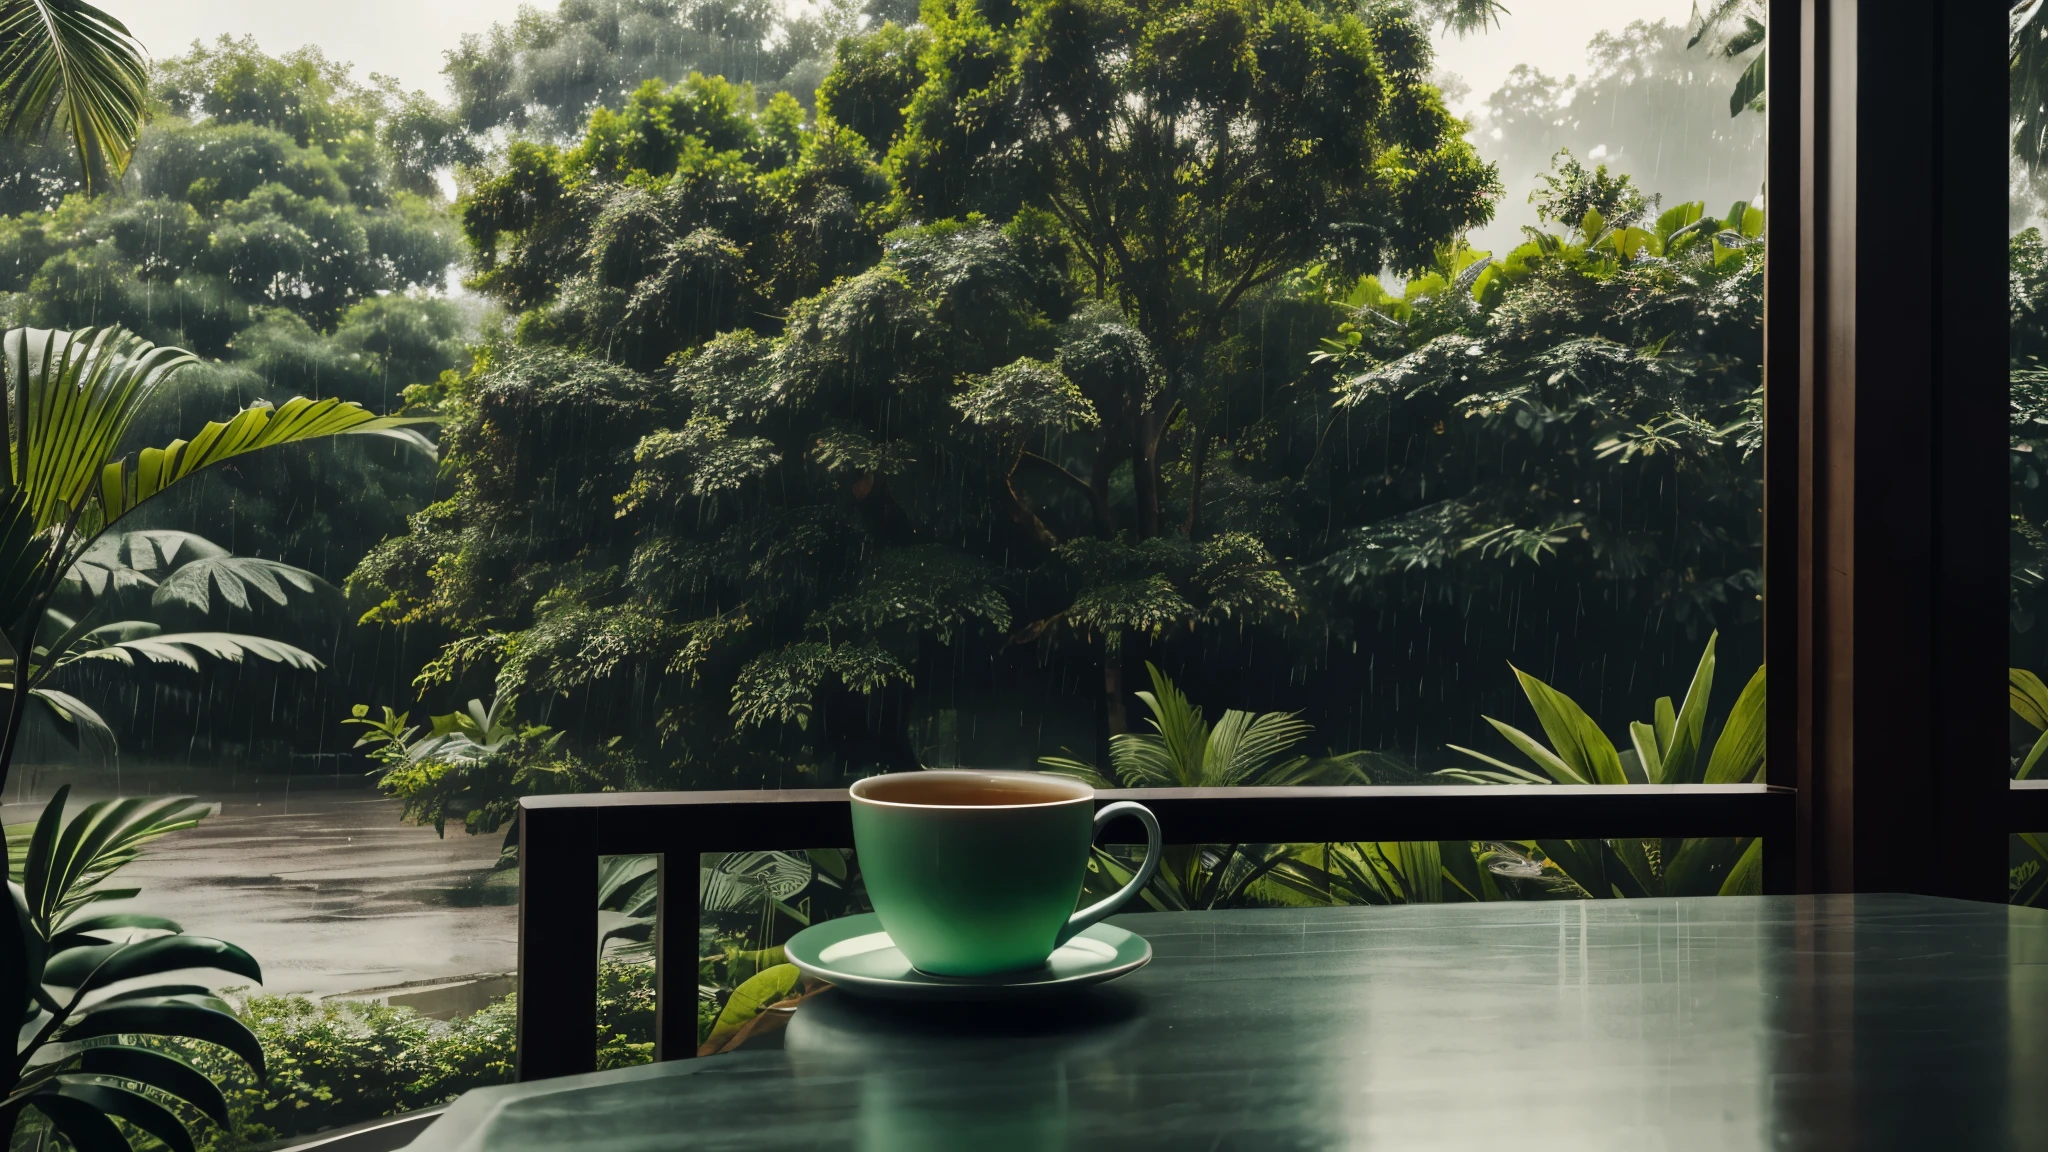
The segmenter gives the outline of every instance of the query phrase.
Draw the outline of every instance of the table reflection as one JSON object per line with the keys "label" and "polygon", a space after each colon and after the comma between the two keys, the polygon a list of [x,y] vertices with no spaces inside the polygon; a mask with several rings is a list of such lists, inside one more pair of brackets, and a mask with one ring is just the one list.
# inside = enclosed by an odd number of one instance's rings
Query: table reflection
{"label": "table reflection", "polygon": [[1093,1094],[1115,1090],[1121,1055],[1145,1027],[1142,998],[1117,989],[1100,989],[1050,1000],[991,1004],[919,1004],[869,1001],[834,990],[808,999],[787,1026],[783,1045],[801,1093],[808,1086],[832,1094],[852,1092],[854,1146],[862,1152],[1051,1152],[1068,1147],[1072,1098],[1079,1081]]}

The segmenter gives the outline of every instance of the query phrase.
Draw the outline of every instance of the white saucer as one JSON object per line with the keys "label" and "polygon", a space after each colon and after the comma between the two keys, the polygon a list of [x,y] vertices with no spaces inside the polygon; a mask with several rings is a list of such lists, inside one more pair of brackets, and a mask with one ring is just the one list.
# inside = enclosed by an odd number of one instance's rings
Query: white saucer
{"label": "white saucer", "polygon": [[986,977],[947,977],[930,975],[914,969],[881,927],[878,917],[870,913],[834,919],[802,930],[784,944],[785,956],[806,975],[860,995],[907,1000],[989,1000],[1050,994],[1114,979],[1146,965],[1153,955],[1149,942],[1134,933],[1105,923],[1091,926],[1054,952],[1043,967]]}

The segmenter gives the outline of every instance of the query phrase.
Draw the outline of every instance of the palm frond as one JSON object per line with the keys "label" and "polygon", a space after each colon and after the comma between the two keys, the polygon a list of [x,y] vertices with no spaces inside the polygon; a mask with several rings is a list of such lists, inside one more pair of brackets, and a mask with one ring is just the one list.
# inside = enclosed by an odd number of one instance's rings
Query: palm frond
{"label": "palm frond", "polygon": [[1297,767],[1307,763],[1305,756],[1282,764],[1275,763],[1282,754],[1306,737],[1313,728],[1295,713],[1274,713],[1255,714],[1229,709],[1208,736],[1204,779],[1226,785],[1270,783],[1264,777],[1280,768]]}
{"label": "palm frond", "polygon": [[724,854],[713,866],[700,868],[700,909],[711,912],[755,913],[771,902],[788,900],[798,894],[812,879],[814,868],[808,858],[796,853],[769,851],[750,851]]}
{"label": "palm frond", "polygon": [[2032,174],[2048,168],[2048,36],[2047,3],[2037,0],[2013,6],[2009,14],[2009,109],[2012,152]]}
{"label": "palm frond", "polygon": [[181,349],[156,346],[120,328],[86,328],[73,331],[14,329],[3,340],[9,378],[9,478],[13,486],[25,490],[39,531],[76,521],[102,481],[102,469],[115,452],[138,411],[173,373],[197,359]]}
{"label": "palm frond", "polygon": [[77,651],[76,659],[100,659],[135,667],[138,657],[154,663],[175,665],[197,672],[200,668],[197,655],[205,655],[235,663],[251,657],[301,670],[314,671],[325,667],[324,663],[309,653],[292,645],[262,637],[224,632],[189,632],[139,637]]}
{"label": "palm frond", "polygon": [[65,585],[74,590],[83,589],[96,597],[111,589],[157,586],[155,574],[175,568],[181,555],[201,559],[228,555],[226,550],[199,535],[184,531],[149,529],[105,534],[94,540],[79,555],[65,575]]}
{"label": "palm frond", "polygon": [[1501,16],[1512,14],[1510,10],[1496,0],[1438,0],[1432,7],[1436,8],[1441,28],[1461,37],[1499,26]]}
{"label": "palm frond", "polygon": [[64,692],[45,688],[30,689],[30,696],[44,705],[67,740],[77,747],[88,748],[97,756],[113,756],[117,747],[116,737],[109,724],[92,708],[76,697]]}
{"label": "palm frond", "polygon": [[436,418],[379,416],[354,403],[331,398],[319,400],[295,397],[276,407],[267,402],[255,403],[225,422],[209,422],[190,440],[175,440],[163,448],[143,448],[132,466],[119,460],[104,467],[98,495],[104,524],[111,524],[179,480],[208,467],[246,453],[279,445],[336,435],[380,433],[405,426],[436,422]]}
{"label": "palm frond", "polygon": [[40,135],[55,126],[68,135],[80,159],[88,190],[120,176],[130,160],[146,107],[147,70],[141,46],[118,19],[83,0],[0,0],[0,132],[16,137]]}
{"label": "palm frond", "polygon": [[1078,779],[1094,787],[1101,788],[1116,787],[1115,783],[1093,765],[1067,756],[1054,757],[1040,757],[1039,762],[1045,771]]}
{"label": "palm frond", "polygon": [[[1173,782],[1183,786],[1198,786],[1207,756],[1209,731],[1200,708],[1192,704],[1184,693],[1156,666],[1147,661],[1146,666],[1154,691],[1136,693],[1152,714],[1149,721],[1157,731],[1165,759],[1170,762]],[[1113,759],[1117,741],[1112,740]]]}
{"label": "palm frond", "polygon": [[1176,756],[1164,738],[1156,734],[1124,733],[1110,737],[1110,757],[1112,770],[1119,781],[1126,786],[1143,786],[1166,787],[1189,786],[1198,771],[1199,760],[1192,769],[1186,761]]}
{"label": "palm frond", "polygon": [[310,594],[322,581],[312,572],[277,561],[246,556],[224,555],[195,560],[178,568],[159,584],[151,599],[154,605],[176,604],[210,613],[213,591],[217,586],[221,599],[233,608],[247,610],[252,606],[251,589],[277,605],[287,604],[286,584]]}
{"label": "palm frond", "polygon": [[93,802],[67,821],[62,818],[69,789],[67,785],[54,796],[32,834],[22,882],[30,913],[46,940],[59,935],[79,909],[98,901],[117,897],[98,886],[115,871],[135,859],[146,844],[171,832],[195,826],[212,808],[189,797],[133,798]]}

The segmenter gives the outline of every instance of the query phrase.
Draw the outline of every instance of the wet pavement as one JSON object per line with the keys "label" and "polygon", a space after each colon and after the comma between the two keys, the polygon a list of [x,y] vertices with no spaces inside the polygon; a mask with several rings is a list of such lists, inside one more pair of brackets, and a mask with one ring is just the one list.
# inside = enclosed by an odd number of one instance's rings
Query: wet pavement
{"label": "wet pavement", "polygon": [[[446,835],[400,823],[400,806],[345,777],[290,777],[128,771],[120,789],[127,795],[187,792],[221,807],[197,827],[158,839],[116,877],[118,886],[143,889],[137,901],[103,904],[105,911],[132,908],[175,918],[190,932],[230,940],[248,950],[264,966],[266,991],[320,996],[513,970],[516,956],[516,873],[495,869],[502,835],[469,835],[454,827]],[[0,818],[9,824],[33,820],[57,778],[47,776],[24,789],[10,786]],[[114,781],[95,777],[75,786],[86,799],[112,794]]]}

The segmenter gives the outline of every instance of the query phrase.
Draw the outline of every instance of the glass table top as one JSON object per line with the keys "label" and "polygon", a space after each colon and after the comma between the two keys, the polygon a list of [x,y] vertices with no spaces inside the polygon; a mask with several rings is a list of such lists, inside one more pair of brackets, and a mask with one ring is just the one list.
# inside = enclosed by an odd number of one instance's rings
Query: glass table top
{"label": "glass table top", "polygon": [[1113,920],[1153,942],[1154,963],[1115,983],[1044,1003],[914,1005],[863,1001],[834,988],[806,999],[784,1027],[726,1055],[470,1092],[418,1139],[415,1152],[794,1148],[902,1152],[922,1150],[1460,1148],[1565,1149],[2048,1148],[2048,911],[1895,895],[1418,906],[1128,915]]}

